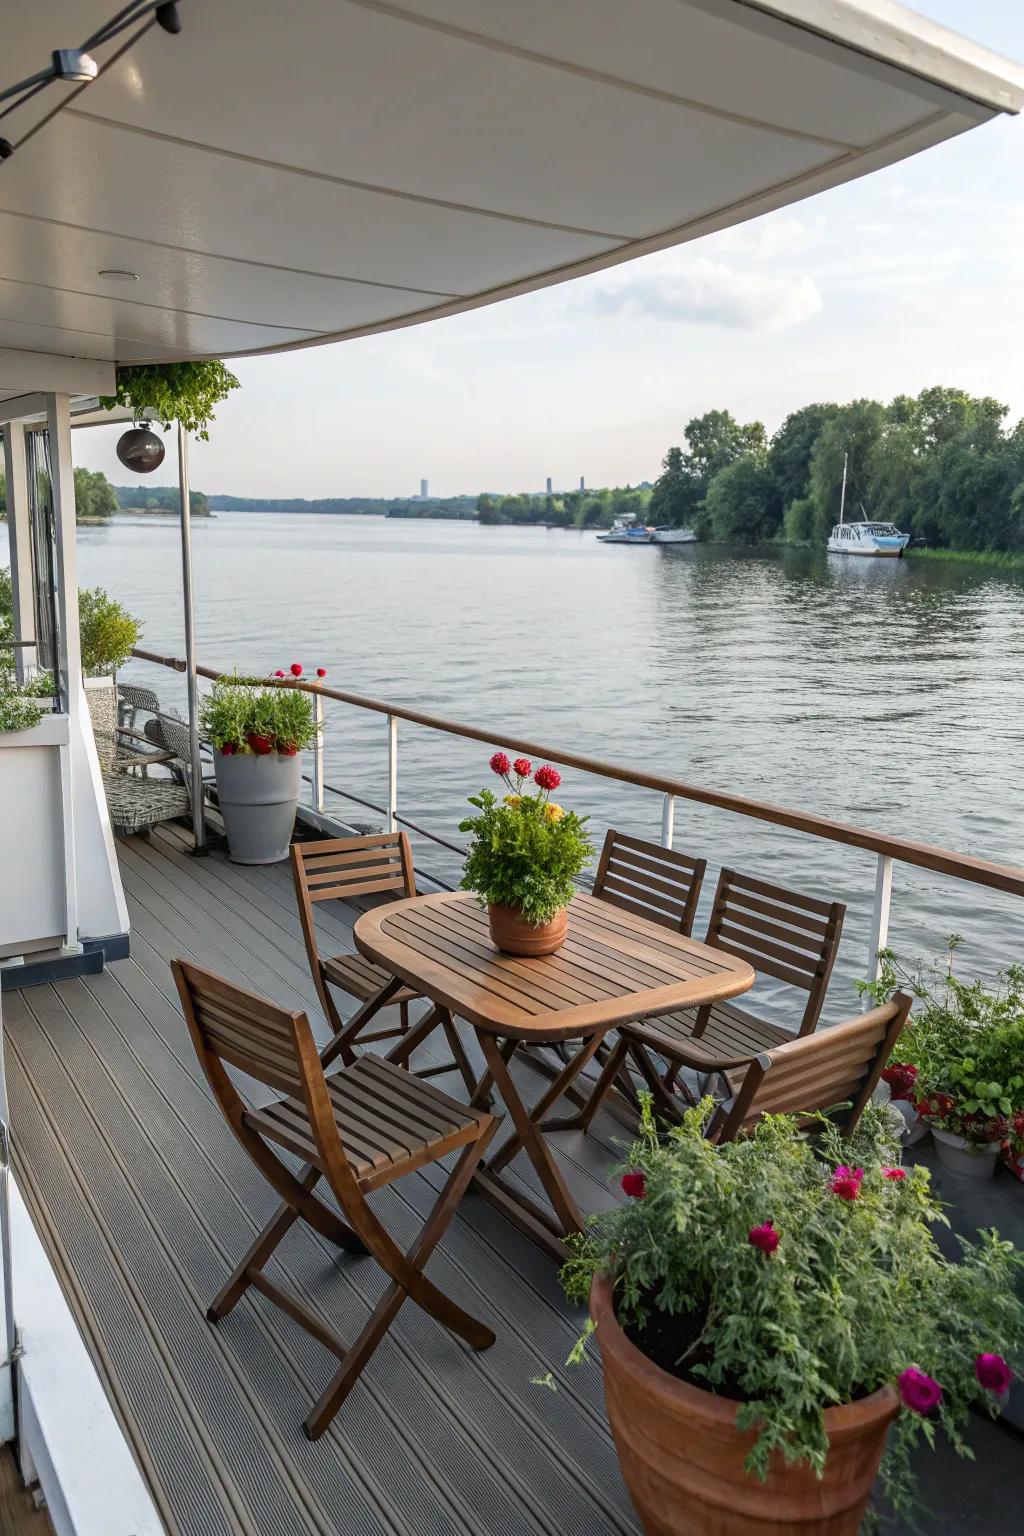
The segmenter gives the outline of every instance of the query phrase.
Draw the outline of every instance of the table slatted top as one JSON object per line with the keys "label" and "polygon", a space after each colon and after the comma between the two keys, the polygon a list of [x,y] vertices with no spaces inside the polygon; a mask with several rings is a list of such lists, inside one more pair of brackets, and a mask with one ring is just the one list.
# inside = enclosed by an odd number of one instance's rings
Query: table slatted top
{"label": "table slatted top", "polygon": [[361,915],[353,931],[360,952],[471,1024],[497,1034],[522,1038],[565,1039],[672,1010],[696,1006],[736,996],[752,986],[756,974],[745,961],[586,894],[578,894],[570,904],[568,938],[557,954],[524,959],[498,951],[490,937],[487,914],[471,892],[442,893],[400,900]]}

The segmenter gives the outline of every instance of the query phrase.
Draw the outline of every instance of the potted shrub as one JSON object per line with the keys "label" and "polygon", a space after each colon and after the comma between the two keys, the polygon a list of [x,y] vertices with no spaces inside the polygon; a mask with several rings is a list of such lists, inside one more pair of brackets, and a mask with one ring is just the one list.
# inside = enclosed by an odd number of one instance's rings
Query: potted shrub
{"label": "potted shrub", "polygon": [[101,587],[79,591],[79,613],[82,669],[93,728],[111,739],[117,726],[117,714],[114,688],[116,671],[130,656],[141,636],[141,625],[120,603],[113,599]]}
{"label": "potted shrub", "polygon": [[[488,911],[491,936],[497,948],[513,955],[536,956],[553,953],[564,943],[567,930],[567,907],[575,892],[574,881],[594,855],[583,818],[552,801],[549,796],[561,783],[559,772],[548,764],[534,770],[530,761],[522,756],[512,761],[505,752],[494,753],[489,767],[503,780],[508,791],[500,801],[488,788],[468,800],[478,813],[461,821],[459,830],[473,835],[460,886],[475,892]],[[530,780],[538,786],[538,794],[525,793]]]}
{"label": "potted shrub", "polygon": [[959,1453],[970,1405],[998,1412],[1024,1348],[1024,1307],[1016,1291],[1024,1258],[994,1233],[982,1233],[957,1264],[943,1258],[930,1229],[941,1217],[925,1168],[902,1169],[886,1108],[870,1105],[849,1144],[821,1117],[819,1135],[809,1139],[790,1116],[766,1117],[750,1137],[719,1147],[704,1136],[714,1105],[705,1099],[660,1144],[649,1102],[621,1184],[629,1198],[618,1209],[594,1217],[562,1274],[569,1296],[589,1303],[603,1363],[608,1414],[625,1479],[648,1536],[795,1536],[855,1536],[880,1466],[882,1492],[901,1516],[915,1504],[910,1455],[915,1443],[943,1431]]}
{"label": "potted shrub", "polygon": [[[220,677],[203,701],[200,719],[201,734],[213,745],[218,801],[225,824],[230,858],[237,863],[258,864],[277,862],[287,858],[301,786],[301,751],[315,740],[317,732],[312,696],[285,684],[260,678]],[[290,670],[297,680],[302,668],[296,662]],[[275,675],[284,680],[283,671]]]}
{"label": "potted shrub", "polygon": [[901,1061],[886,1068],[890,1083],[900,1075],[923,1123],[931,1128],[939,1161],[951,1171],[974,1179],[991,1177],[998,1158],[1024,1116],[1024,966],[1009,966],[990,989],[980,980],[964,983],[954,972],[953,959],[960,942],[959,935],[950,936],[945,968],[910,971],[892,951],[883,951],[880,980],[867,990],[880,1000],[901,985],[911,984],[919,1005],[901,1039]]}

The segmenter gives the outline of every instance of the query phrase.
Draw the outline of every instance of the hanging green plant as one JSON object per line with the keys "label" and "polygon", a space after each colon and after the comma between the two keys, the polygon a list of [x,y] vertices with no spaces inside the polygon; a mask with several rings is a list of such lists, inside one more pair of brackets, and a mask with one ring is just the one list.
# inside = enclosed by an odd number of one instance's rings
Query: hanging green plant
{"label": "hanging green plant", "polygon": [[167,431],[176,420],[199,440],[209,441],[208,424],[214,417],[214,407],[239,385],[237,378],[218,360],[119,367],[116,371],[116,395],[111,397],[100,397],[100,404],[108,410],[119,406],[132,410],[137,424],[148,409]]}

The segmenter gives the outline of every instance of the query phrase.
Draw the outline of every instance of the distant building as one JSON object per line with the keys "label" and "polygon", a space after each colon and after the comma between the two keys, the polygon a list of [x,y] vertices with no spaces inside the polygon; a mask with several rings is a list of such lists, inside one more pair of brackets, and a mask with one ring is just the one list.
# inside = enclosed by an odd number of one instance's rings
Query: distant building
{"label": "distant building", "polygon": [[582,493],[585,489],[585,477],[581,474],[579,486],[579,489]]}
{"label": "distant building", "polygon": [[552,494],[552,477],[548,476],[546,480],[546,494],[551,497]]}
{"label": "distant building", "polygon": [[428,480],[424,478],[420,482],[420,500],[428,500]]}

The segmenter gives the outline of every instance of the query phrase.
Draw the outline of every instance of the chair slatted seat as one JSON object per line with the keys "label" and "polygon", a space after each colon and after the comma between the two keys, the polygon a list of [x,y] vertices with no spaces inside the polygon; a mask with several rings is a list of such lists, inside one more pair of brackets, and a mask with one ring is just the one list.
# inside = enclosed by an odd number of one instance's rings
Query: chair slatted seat
{"label": "chair slatted seat", "polygon": [[[350,1065],[355,1059],[354,1045],[396,1038],[419,1045],[437,1028],[443,1028],[452,1051],[452,1061],[424,1069],[420,1075],[431,1076],[458,1069],[472,1094],[476,1079],[459,1039],[456,1025],[434,1009],[410,1031],[409,1004],[422,996],[356,952],[321,956],[314,919],[314,905],[329,900],[348,902],[365,898],[400,899],[417,895],[411,847],[404,831],[329,839],[293,844],[291,851],[292,868],[305,946],[316,991],[335,1035],[321,1057],[325,1066],[339,1056]],[[395,1004],[399,1010],[399,1025],[365,1034],[366,1025],[383,1007]],[[343,1022],[330,992],[333,985],[362,1004],[347,1022]],[[412,1050],[405,1050],[401,1058],[407,1063]]]}
{"label": "chair slatted seat", "polygon": [[[424,1266],[451,1219],[500,1121],[481,1108],[469,1108],[386,1060],[364,1055],[326,1078],[306,1014],[285,1009],[194,964],[176,958],[171,967],[197,1055],[215,1097],[237,1139],[279,1195],[282,1203],[208,1308],[207,1317],[214,1324],[227,1316],[251,1286],[262,1293],[339,1358],[337,1370],[304,1422],[311,1440],[323,1435],[405,1301],[409,1298],[478,1351],[496,1340],[492,1330],[467,1313],[425,1276]],[[350,1347],[300,1298],[278,1286],[265,1272],[267,1263],[291,1227],[301,1219],[345,1251],[372,1256],[391,1280],[358,1338]],[[366,1194],[453,1153],[459,1153],[417,1238],[406,1252],[400,1248],[366,1201]],[[231,1065],[284,1096],[257,1109],[244,1103],[226,1067]],[[323,1177],[337,1202],[338,1212],[313,1193]],[[298,1173],[279,1156],[279,1147],[303,1160]]]}
{"label": "chair slatted seat", "polygon": [[704,942],[750,963],[755,969],[807,995],[795,1032],[762,1019],[734,1003],[721,1003],[655,1017],[625,1027],[608,1055],[596,1085],[581,1112],[558,1124],[586,1129],[616,1083],[627,1100],[636,1103],[628,1061],[640,1072],[661,1112],[675,1119],[682,1112],[673,1089],[684,1066],[702,1075],[723,1075],[730,1091],[736,1091],[745,1068],[759,1053],[812,1033],[817,1026],[838,949],[845,912],[843,903],[826,901],[728,869],[722,869]]}

